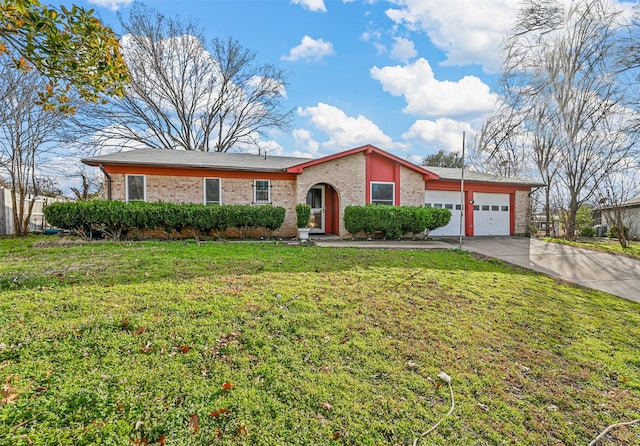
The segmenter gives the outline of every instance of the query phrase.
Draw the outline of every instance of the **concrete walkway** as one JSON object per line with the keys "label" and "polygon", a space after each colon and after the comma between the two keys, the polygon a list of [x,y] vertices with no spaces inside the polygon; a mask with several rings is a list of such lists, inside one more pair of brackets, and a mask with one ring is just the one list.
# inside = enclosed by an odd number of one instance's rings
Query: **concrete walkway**
{"label": "concrete walkway", "polygon": [[[586,287],[606,292],[621,297],[640,302],[640,260],[554,243],[520,237],[471,237],[463,239],[463,249],[498,259],[574,283]],[[457,246],[457,241],[450,240],[450,244]]]}
{"label": "concrete walkway", "polygon": [[[640,302],[640,260],[548,242],[520,237],[465,237],[462,244],[463,249],[533,270],[586,287],[606,292],[621,297]],[[452,249],[458,247],[459,238],[443,238],[438,240],[418,241],[373,241],[313,240],[318,246],[399,249]]]}
{"label": "concrete walkway", "polygon": [[367,249],[452,249],[452,247],[448,242],[440,240],[402,240],[398,241],[376,240],[369,241],[363,240],[356,240],[354,241],[335,238],[331,239],[325,239],[312,237],[311,239],[317,246],[324,247],[335,247],[342,248],[351,247]]}

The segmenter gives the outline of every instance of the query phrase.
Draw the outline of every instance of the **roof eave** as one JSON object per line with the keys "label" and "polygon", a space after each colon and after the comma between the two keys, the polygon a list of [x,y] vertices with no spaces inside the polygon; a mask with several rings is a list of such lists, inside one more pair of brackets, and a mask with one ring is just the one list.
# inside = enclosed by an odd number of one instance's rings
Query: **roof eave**
{"label": "roof eave", "polygon": [[338,159],[358,153],[363,152],[367,155],[374,153],[391,160],[405,167],[422,174],[425,178],[430,175],[434,175],[433,173],[419,166],[369,144],[320,158],[311,160],[291,166],[286,169],[287,172],[292,173],[301,174],[305,168],[313,166]]}
{"label": "roof eave", "polygon": [[[465,182],[479,183],[488,184],[498,184],[508,186],[536,187],[544,187],[547,185],[543,183],[529,182],[514,182],[500,181],[482,180],[467,178],[465,176]],[[454,178],[438,177],[436,178],[428,178],[426,179],[433,180],[456,182],[458,183],[461,182],[461,178]]]}
{"label": "roof eave", "polygon": [[142,162],[119,161],[94,159],[88,158],[90,159],[81,159],[81,162],[87,165],[95,167],[112,165],[136,167],[143,167],[164,168],[169,169],[174,168],[200,170],[231,171],[255,172],[274,173],[287,172],[287,168],[257,168],[234,166],[197,165],[191,164],[183,164],[179,165],[162,163]]}

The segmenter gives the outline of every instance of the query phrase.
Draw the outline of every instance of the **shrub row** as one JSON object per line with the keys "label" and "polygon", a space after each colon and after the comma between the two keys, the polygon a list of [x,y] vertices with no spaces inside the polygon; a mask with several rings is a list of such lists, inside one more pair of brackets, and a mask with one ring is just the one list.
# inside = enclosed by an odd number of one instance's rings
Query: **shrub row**
{"label": "shrub row", "polygon": [[126,202],[106,200],[91,200],[62,203],[54,203],[46,207],[44,211],[47,222],[52,226],[71,231],[83,236],[97,230],[114,239],[120,239],[128,231],[133,229],[146,230],[160,229],[170,236],[174,231],[179,232],[186,228],[197,239],[203,235],[212,235],[221,237],[228,228],[238,228],[244,237],[253,229],[263,229],[265,236],[270,237],[273,232],[282,226],[285,216],[285,208],[271,206],[180,204],[160,202],[153,203],[141,202]]}
{"label": "shrub row", "polygon": [[426,207],[400,206],[374,205],[366,206],[349,206],[345,207],[344,220],[345,228],[352,234],[363,232],[370,238],[377,232],[381,232],[384,238],[398,238],[404,235],[421,233],[445,226],[451,218],[451,212],[446,209]]}

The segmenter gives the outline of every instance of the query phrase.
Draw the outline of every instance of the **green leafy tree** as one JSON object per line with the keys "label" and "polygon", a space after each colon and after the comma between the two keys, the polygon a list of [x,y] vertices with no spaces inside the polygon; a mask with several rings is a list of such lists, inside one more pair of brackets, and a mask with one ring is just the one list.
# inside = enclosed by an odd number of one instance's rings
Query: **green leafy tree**
{"label": "green leafy tree", "polygon": [[458,168],[462,168],[463,164],[463,161],[459,154],[454,152],[450,152],[448,153],[443,150],[439,150],[436,154],[432,154],[425,157],[421,165],[427,166],[442,167]]}
{"label": "green leafy tree", "polygon": [[582,205],[578,210],[576,216],[575,228],[576,228],[580,236],[587,237],[593,237],[594,233],[593,229],[594,223],[593,213],[590,207],[586,205]]}
{"label": "green leafy tree", "polygon": [[71,92],[75,91],[83,100],[96,102],[103,96],[123,96],[124,86],[128,80],[128,69],[120,51],[118,39],[112,29],[102,24],[100,20],[93,16],[93,10],[86,10],[75,5],[68,9],[61,5],[59,9],[43,5],[37,0],[0,0],[0,57],[11,57],[16,69],[28,71],[34,68],[49,80],[43,91],[39,91],[41,105],[48,110],[56,110],[68,113],[75,113],[75,107],[72,103]]}

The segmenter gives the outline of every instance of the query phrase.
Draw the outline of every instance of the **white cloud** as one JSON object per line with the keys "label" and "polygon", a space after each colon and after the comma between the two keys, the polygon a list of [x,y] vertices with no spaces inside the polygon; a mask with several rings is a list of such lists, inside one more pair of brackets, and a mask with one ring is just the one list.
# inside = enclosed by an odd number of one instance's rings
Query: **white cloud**
{"label": "white cloud", "polygon": [[462,66],[476,63],[482,65],[487,72],[499,72],[500,63],[497,51],[505,34],[514,24],[520,2],[512,0],[460,0],[444,2],[440,0],[394,0],[398,7],[386,10],[386,15],[398,24],[403,24],[413,30],[422,31],[428,35],[434,45],[446,53],[447,59],[443,64]]}
{"label": "white cloud", "polygon": [[332,42],[326,42],[322,39],[318,39],[316,40],[306,35],[302,39],[301,44],[291,49],[288,56],[282,56],[281,60],[294,61],[302,59],[320,61],[323,57],[334,54]]}
{"label": "white cloud", "polygon": [[464,131],[469,138],[474,132],[470,124],[466,122],[461,122],[446,118],[441,118],[434,121],[426,120],[419,120],[415,122],[409,130],[402,135],[403,138],[415,141],[416,145],[426,146],[424,152],[427,153],[435,152],[442,149],[451,152],[461,152],[462,146],[462,135]]}
{"label": "white cloud", "polygon": [[414,58],[417,54],[414,44],[411,40],[399,37],[394,37],[395,42],[391,51],[391,57],[397,60],[407,63],[410,59]]}
{"label": "white cloud", "polygon": [[490,90],[489,86],[474,76],[466,76],[456,82],[448,81],[440,81],[435,78],[432,68],[427,60],[420,58],[415,63],[403,66],[373,67],[370,72],[372,77],[380,82],[384,90],[395,96],[403,96],[408,103],[403,112],[420,116],[434,117],[451,116],[467,116],[476,117],[489,111],[495,103],[496,97]]}
{"label": "white cloud", "polygon": [[298,108],[298,115],[305,117],[309,117],[314,126],[325,133],[330,137],[329,141],[323,142],[320,147],[333,151],[357,147],[366,144],[372,144],[388,149],[395,146],[391,138],[383,133],[383,131],[374,123],[362,115],[355,117],[348,116],[339,108],[323,103],[319,103],[314,107]]}
{"label": "white cloud", "polygon": [[293,129],[292,135],[294,139],[297,146],[302,146],[306,152],[295,151],[293,156],[307,156],[312,157],[317,156],[319,149],[319,143],[314,139],[312,134],[309,130],[303,129]]}
{"label": "white cloud", "polygon": [[105,7],[110,9],[116,12],[119,8],[129,6],[134,0],[88,0],[88,3],[96,5],[100,7]]}
{"label": "white cloud", "polygon": [[303,6],[304,8],[314,12],[318,11],[322,12],[326,12],[327,10],[324,3],[324,0],[291,0],[291,3],[294,4]]}

